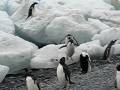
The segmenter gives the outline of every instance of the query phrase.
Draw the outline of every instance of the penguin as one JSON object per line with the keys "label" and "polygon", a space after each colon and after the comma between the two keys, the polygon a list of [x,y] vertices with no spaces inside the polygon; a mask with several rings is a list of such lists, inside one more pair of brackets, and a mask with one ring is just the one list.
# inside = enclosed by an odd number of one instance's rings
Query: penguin
{"label": "penguin", "polygon": [[65,57],[62,57],[59,62],[57,69],[57,76],[58,80],[60,83],[60,84],[64,86],[65,89],[67,85],[69,82],[69,84],[73,84],[75,83],[71,81],[70,76],[70,72],[67,65],[65,63]]}
{"label": "penguin", "polygon": [[32,16],[33,12],[32,14],[34,8],[36,4],[37,4],[39,3],[35,2],[30,6],[28,13],[28,15],[26,19],[27,19]]}
{"label": "penguin", "polygon": [[75,41],[74,44],[75,45],[79,46],[78,42],[73,35],[69,34],[67,34],[64,39],[61,40],[60,43],[64,40],[65,40],[65,44],[67,45],[69,40],[72,39]]}
{"label": "penguin", "polygon": [[115,88],[118,88],[116,89],[120,90],[120,64],[117,64],[116,69],[116,77],[115,84]]}
{"label": "penguin", "polygon": [[111,47],[114,45],[117,40],[112,40],[108,45],[105,50],[104,52],[103,59],[103,60],[107,60],[109,58],[110,54]]}
{"label": "penguin", "polygon": [[91,67],[90,63],[91,61],[89,56],[88,53],[84,52],[83,51],[80,55],[80,62],[79,60],[80,64],[81,71],[84,75],[85,74],[89,71],[91,71]]}
{"label": "penguin", "polygon": [[60,49],[64,47],[66,47],[66,53],[65,51],[67,61],[69,58],[73,61],[72,57],[75,51],[75,47],[72,39],[70,38],[67,44],[68,45],[64,45],[59,48]]}
{"label": "penguin", "polygon": [[41,90],[40,83],[31,73],[28,69],[25,69],[26,73],[25,76],[26,74],[26,80],[27,90]]}
{"label": "penguin", "polygon": [[75,49],[74,44],[72,39],[71,38],[68,42],[66,49],[66,59],[68,60],[70,57],[72,61],[73,60],[72,57],[75,51]]}

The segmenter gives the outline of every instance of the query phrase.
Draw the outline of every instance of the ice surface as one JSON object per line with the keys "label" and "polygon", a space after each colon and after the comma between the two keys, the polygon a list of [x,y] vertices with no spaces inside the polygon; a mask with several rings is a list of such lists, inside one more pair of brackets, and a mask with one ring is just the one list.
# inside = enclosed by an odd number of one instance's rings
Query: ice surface
{"label": "ice surface", "polygon": [[97,19],[88,18],[88,22],[90,22],[90,24],[94,26],[94,28],[95,26],[98,31],[99,29],[98,33],[104,30],[108,29],[112,28],[111,27],[105,24],[99,20]]}
{"label": "ice surface", "polygon": [[13,22],[5,11],[0,11],[0,31],[2,31],[12,34],[16,33],[15,32],[15,28]]}
{"label": "ice surface", "polygon": [[114,23],[115,25],[116,23],[117,27],[118,27],[120,23],[120,11],[118,10],[119,11],[115,10],[93,10],[93,12],[92,10],[90,15],[92,18],[96,18],[102,21],[103,22],[109,22],[105,24],[107,24],[113,27],[115,27]]}
{"label": "ice surface", "polygon": [[36,50],[37,50],[37,46],[36,46],[33,44],[18,37],[4,32],[0,32],[0,64],[7,66],[11,67],[10,68],[10,69],[9,73],[13,73],[21,69],[29,66],[29,62],[32,57],[33,52]]}
{"label": "ice surface", "polygon": [[2,82],[9,70],[9,67],[8,66],[0,65],[0,82]]}
{"label": "ice surface", "polygon": [[120,32],[119,28],[110,28],[112,29],[108,29],[104,31],[103,30],[100,34],[96,34],[92,39],[93,40],[100,40],[101,44],[101,45],[105,45],[111,41],[111,40],[120,39]]}
{"label": "ice surface", "polygon": [[76,48],[79,50],[83,50],[81,51],[86,52],[92,57],[90,58],[95,58],[93,59],[101,57],[103,55],[105,48],[101,46],[101,44],[99,40],[94,40],[96,41],[93,41],[81,44],[79,47]]}

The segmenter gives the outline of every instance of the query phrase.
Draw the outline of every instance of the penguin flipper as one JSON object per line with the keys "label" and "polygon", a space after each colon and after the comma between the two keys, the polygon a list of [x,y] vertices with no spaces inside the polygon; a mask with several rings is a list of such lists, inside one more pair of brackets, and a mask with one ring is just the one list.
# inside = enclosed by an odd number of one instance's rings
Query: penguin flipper
{"label": "penguin flipper", "polygon": [[37,86],[39,90],[41,90],[39,83],[37,83]]}
{"label": "penguin flipper", "polygon": [[68,45],[64,45],[59,48],[60,49],[67,46]]}

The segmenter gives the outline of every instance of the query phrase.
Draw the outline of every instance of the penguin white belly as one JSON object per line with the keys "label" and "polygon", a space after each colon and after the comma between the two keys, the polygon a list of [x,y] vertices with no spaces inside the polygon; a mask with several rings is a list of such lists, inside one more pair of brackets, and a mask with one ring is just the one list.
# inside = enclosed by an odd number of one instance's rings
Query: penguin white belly
{"label": "penguin white belly", "polygon": [[39,90],[37,86],[34,82],[31,77],[27,77],[26,80],[27,90]]}
{"label": "penguin white belly", "polygon": [[65,78],[65,74],[63,70],[63,67],[60,63],[57,68],[57,76],[58,80],[60,83],[61,84],[65,84],[66,79]]}
{"label": "penguin white belly", "polygon": [[117,89],[120,90],[120,71],[117,71],[116,76],[117,85]]}
{"label": "penguin white belly", "polygon": [[71,57],[74,53],[74,44],[72,44],[68,43],[66,52],[67,56]]}

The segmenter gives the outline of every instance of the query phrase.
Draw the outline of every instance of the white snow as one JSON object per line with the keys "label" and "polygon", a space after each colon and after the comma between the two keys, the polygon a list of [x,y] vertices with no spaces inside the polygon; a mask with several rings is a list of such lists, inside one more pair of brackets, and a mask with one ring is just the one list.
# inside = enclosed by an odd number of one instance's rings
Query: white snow
{"label": "white snow", "polygon": [[96,34],[92,39],[93,40],[100,40],[101,44],[101,45],[105,45],[111,41],[111,40],[120,39],[120,29],[118,28],[110,28],[112,29],[108,29],[104,31],[103,30],[100,34]]}
{"label": "white snow", "polygon": [[33,52],[36,50],[37,50],[37,46],[36,46],[33,44],[18,37],[7,33],[3,32],[0,31],[0,64],[7,66],[9,66],[10,70],[9,73],[13,73],[19,70],[29,66],[29,62],[32,57]]}
{"label": "white snow", "polygon": [[2,82],[9,70],[9,67],[8,66],[0,65],[0,82]]}
{"label": "white snow", "polygon": [[16,33],[15,32],[15,28],[13,22],[5,11],[0,11],[0,31],[2,31],[12,34]]}

